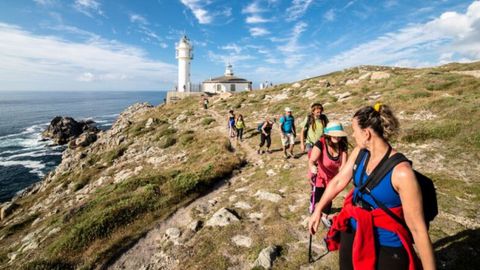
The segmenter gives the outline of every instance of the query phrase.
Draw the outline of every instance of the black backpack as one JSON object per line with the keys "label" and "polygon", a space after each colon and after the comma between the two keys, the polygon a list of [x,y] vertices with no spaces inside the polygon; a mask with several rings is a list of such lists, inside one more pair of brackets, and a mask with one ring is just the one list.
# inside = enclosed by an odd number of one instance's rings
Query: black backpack
{"label": "black backpack", "polygon": [[[366,181],[358,189],[360,193],[369,194],[376,204],[384,211],[395,220],[402,225],[409,231],[408,227],[404,220],[395,215],[392,211],[374,197],[371,192],[380,182],[388,172],[392,170],[395,166],[402,162],[407,161],[411,164],[413,163],[402,154],[398,152],[389,158],[391,147],[384,158],[370,175]],[[415,170],[414,171],[415,175],[420,187],[423,200],[423,207],[424,219],[428,230],[429,224],[438,214],[438,207],[435,187],[432,180],[426,176]],[[353,170],[353,176],[355,176],[356,171],[365,154],[369,155],[368,151],[362,148],[357,157]]]}

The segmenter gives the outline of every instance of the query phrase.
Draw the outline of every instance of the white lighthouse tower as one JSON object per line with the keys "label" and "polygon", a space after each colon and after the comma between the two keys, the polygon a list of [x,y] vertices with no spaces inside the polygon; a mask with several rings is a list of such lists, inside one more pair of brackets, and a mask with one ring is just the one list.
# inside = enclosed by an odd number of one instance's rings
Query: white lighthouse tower
{"label": "white lighthouse tower", "polygon": [[190,73],[190,62],[193,58],[193,47],[191,44],[189,39],[184,35],[180,40],[176,47],[176,57],[178,60],[178,79],[177,92],[191,92]]}

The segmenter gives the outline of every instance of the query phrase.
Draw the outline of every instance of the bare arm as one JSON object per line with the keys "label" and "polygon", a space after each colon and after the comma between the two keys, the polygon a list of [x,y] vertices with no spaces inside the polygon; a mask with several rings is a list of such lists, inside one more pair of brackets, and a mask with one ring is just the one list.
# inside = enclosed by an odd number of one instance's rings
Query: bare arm
{"label": "bare arm", "polygon": [[311,216],[309,222],[309,230],[311,234],[315,234],[317,230],[320,221],[321,213],[324,207],[338,195],[348,184],[352,178],[353,168],[356,158],[361,148],[357,147],[353,150],[352,154],[346,163],[336,176],[330,181],[322,197],[317,205],[316,205],[314,213]]}
{"label": "bare arm", "polygon": [[315,163],[318,159],[319,158],[321,153],[321,149],[316,146],[314,146],[310,155],[310,157],[308,163],[309,167],[308,167],[311,172],[316,172],[317,167]]}
{"label": "bare arm", "polygon": [[422,263],[423,269],[427,270],[436,269],[435,264],[435,259],[433,249],[424,219],[423,211],[422,196],[420,187],[415,177],[413,170],[408,162],[404,162],[395,167],[392,176],[392,184],[397,192],[399,193],[406,223],[411,232]]}

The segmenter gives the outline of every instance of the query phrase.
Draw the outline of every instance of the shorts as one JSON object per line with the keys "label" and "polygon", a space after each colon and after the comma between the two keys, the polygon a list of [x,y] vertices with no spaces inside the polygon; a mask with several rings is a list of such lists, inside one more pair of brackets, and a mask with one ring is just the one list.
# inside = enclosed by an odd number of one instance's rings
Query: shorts
{"label": "shorts", "polygon": [[283,146],[294,145],[295,141],[295,135],[294,137],[293,133],[284,133],[282,136],[282,144]]}

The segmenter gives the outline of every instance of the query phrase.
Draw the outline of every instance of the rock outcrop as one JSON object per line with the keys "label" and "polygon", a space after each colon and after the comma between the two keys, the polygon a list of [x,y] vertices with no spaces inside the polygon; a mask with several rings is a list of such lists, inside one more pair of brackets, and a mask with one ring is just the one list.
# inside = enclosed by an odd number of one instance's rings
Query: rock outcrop
{"label": "rock outcrop", "polygon": [[[44,139],[51,139],[55,144],[59,145],[63,145],[68,143],[79,137],[81,134],[86,133],[83,138],[78,141],[79,145],[85,146],[92,142],[96,140],[95,134],[101,131],[95,126],[95,122],[91,120],[81,121],[75,121],[72,117],[68,117],[56,116],[50,123],[47,129],[41,134]],[[77,142],[74,144],[77,145]]]}

